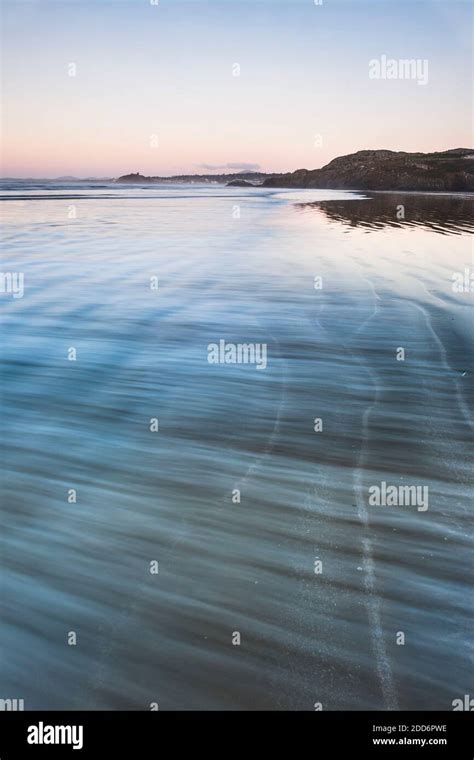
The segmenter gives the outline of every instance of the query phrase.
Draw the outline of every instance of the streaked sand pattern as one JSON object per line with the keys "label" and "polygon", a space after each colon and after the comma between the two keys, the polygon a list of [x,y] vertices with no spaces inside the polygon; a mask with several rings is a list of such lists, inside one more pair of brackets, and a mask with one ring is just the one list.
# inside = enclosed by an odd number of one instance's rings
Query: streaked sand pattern
{"label": "streaked sand pattern", "polygon": [[[24,698],[26,709],[148,709],[152,701],[164,709],[311,709],[320,701],[325,709],[451,709],[452,700],[469,693],[473,666],[468,624],[472,610],[472,536],[469,447],[472,442],[472,293],[453,291],[453,274],[472,267],[472,197],[340,193],[333,191],[269,191],[214,187],[136,187],[2,182],[0,189],[6,241],[3,271],[25,272],[25,298],[3,296],[2,434],[4,461],[2,528],[3,587],[1,697]],[[220,339],[236,342],[268,344],[268,368],[207,363],[207,345]],[[368,487],[382,482],[429,487],[429,509],[369,505]],[[77,488],[77,504],[67,503],[67,489]],[[77,646],[67,647],[68,631],[77,631]],[[159,417],[159,433],[148,431],[152,417]],[[77,362],[66,361],[70,346],[77,348]],[[158,293],[148,287],[153,275],[160,277]],[[313,432],[314,418],[323,418],[323,432]],[[241,489],[241,504],[232,503],[232,489]],[[241,632],[241,647],[231,645],[234,630]],[[148,572],[151,560],[159,561],[159,575]],[[405,646],[396,645],[397,632],[405,632]],[[405,362],[395,359],[398,347],[405,348]],[[313,572],[316,558],[322,561],[322,574]],[[323,277],[323,289],[313,288],[316,276]],[[395,217],[401,203],[405,208],[405,220]]]}

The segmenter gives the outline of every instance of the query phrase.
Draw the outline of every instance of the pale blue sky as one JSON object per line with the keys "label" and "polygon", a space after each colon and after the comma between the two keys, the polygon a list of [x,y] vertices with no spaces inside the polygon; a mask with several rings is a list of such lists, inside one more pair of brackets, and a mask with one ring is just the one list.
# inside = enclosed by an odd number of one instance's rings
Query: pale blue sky
{"label": "pale blue sky", "polygon": [[[115,176],[131,170],[149,174],[201,172],[200,165],[257,164],[266,172],[320,166],[336,156],[367,147],[425,151],[470,146],[472,129],[472,5],[468,2],[392,2],[388,0],[324,0],[320,7],[311,0],[191,0],[162,0],[155,7],[147,0],[66,0],[19,0],[3,2],[4,159],[1,174],[13,176],[102,175]],[[387,57],[428,59],[429,81],[425,87],[412,81],[373,81],[368,76],[369,59]],[[76,64],[76,77],[68,76],[70,62]],[[232,76],[234,63],[240,64],[240,77]]]}

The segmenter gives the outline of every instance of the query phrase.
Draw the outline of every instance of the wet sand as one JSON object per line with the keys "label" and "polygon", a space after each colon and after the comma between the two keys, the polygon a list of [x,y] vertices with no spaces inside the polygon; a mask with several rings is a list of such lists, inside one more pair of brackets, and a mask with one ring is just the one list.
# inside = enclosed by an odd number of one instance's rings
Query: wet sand
{"label": "wet sand", "polygon": [[[471,232],[465,212],[474,201],[404,195],[405,221],[395,218],[401,197],[381,193],[375,200],[325,193],[241,192],[188,188],[185,197],[157,189],[155,197],[84,197],[78,200],[78,224],[66,222],[61,199],[9,200],[6,216],[11,256],[4,269],[25,271],[25,298],[5,301],[2,429],[6,464],[3,484],[2,553],[4,564],[2,697],[23,697],[26,709],[147,709],[155,701],[164,709],[315,709],[446,709],[470,690],[472,653],[469,635],[472,540],[469,446],[472,441],[472,293],[453,291],[453,276],[471,266]],[[207,345],[219,341],[266,343],[268,362],[264,371],[245,365],[208,364]],[[382,483],[429,488],[429,507],[370,505],[369,488]],[[160,277],[158,295],[148,290],[151,275]],[[77,362],[65,359],[69,346],[77,346]],[[77,488],[77,504],[67,503],[68,488]],[[77,646],[66,645],[69,631],[77,631]],[[159,432],[149,432],[150,418],[159,418]],[[242,210],[238,221],[231,216],[236,202]],[[150,574],[151,561],[159,562],[159,574]]]}

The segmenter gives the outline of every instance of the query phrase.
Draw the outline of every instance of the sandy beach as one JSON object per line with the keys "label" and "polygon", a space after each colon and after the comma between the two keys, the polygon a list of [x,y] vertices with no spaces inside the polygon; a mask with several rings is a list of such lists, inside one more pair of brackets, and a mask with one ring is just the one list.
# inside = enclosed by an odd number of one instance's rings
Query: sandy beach
{"label": "sandy beach", "polygon": [[[24,696],[26,709],[148,709],[153,701],[163,709],[451,709],[452,701],[469,693],[470,528],[468,447],[472,439],[472,386],[471,197],[401,195],[195,187],[153,188],[30,187],[26,184],[1,188],[9,252],[4,269],[24,272],[24,297],[5,299],[2,421],[5,462],[2,543],[4,562],[4,642],[8,655],[0,666],[4,693]],[[209,344],[266,345],[264,370],[251,363],[208,362]],[[80,647],[65,645],[69,632],[75,630]],[[75,203],[76,219],[65,218],[64,208]],[[404,493],[409,503],[392,503]],[[401,204],[406,218],[396,218]]]}

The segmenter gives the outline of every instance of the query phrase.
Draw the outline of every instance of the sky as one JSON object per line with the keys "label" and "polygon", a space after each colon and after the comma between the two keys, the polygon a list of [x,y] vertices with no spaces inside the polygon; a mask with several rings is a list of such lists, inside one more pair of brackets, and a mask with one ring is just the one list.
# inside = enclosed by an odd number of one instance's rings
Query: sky
{"label": "sky", "polygon": [[[271,172],[320,167],[337,156],[368,148],[414,151],[430,151],[472,146],[472,4],[467,0],[323,0],[320,6],[313,0],[190,0],[97,0],[6,0],[2,1],[2,145],[1,176],[29,177],[86,176],[116,177],[133,171],[151,175],[227,172],[249,169]],[[420,85],[416,79],[370,79],[369,62],[383,58],[427,60],[428,82]]]}

